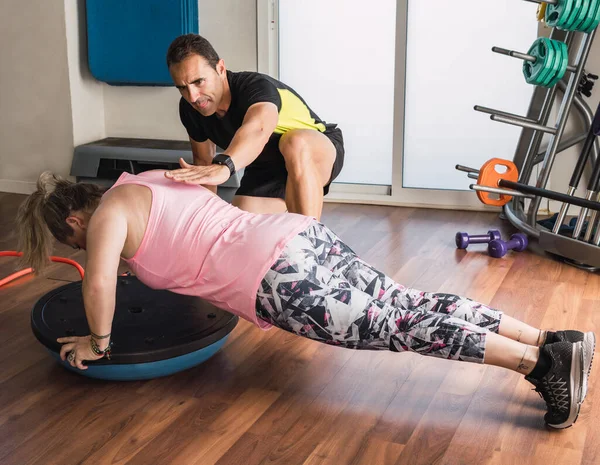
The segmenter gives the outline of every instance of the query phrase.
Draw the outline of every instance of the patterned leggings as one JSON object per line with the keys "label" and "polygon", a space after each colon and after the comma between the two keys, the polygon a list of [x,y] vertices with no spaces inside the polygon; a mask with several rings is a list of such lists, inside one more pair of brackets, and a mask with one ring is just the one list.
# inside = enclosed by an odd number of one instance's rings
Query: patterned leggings
{"label": "patterned leggings", "polygon": [[502,313],[469,299],[450,294],[428,293],[404,287],[363,261],[329,229],[314,220],[309,227],[292,239],[260,283],[256,302],[257,314],[260,318],[277,327],[320,342],[356,349],[411,351],[430,356],[480,363],[484,360],[486,332],[498,332]]}

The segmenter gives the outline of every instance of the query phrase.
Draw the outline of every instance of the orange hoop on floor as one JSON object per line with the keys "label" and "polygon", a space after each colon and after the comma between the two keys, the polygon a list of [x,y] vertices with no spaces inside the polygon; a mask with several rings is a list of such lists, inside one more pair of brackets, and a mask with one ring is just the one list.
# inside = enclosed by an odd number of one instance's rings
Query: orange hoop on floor
{"label": "orange hoop on floor", "polygon": [[[84,270],[79,263],[73,260],[67,258],[55,256],[51,256],[50,261],[68,264],[75,267],[78,271],[82,280],[84,277]],[[26,268],[10,275],[0,280],[0,287],[10,282],[33,272],[33,268]],[[0,251],[0,256],[12,256],[19,257],[23,255],[23,252],[11,251]]]}

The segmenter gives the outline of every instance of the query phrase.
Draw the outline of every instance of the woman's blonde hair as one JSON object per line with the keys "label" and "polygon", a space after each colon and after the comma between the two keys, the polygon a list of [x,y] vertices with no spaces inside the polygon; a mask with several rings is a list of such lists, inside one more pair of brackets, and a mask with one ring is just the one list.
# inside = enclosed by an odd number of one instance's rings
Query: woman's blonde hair
{"label": "woman's blonde hair", "polygon": [[36,191],[27,198],[20,207],[17,214],[17,231],[19,239],[19,250],[23,252],[21,264],[33,268],[35,273],[40,273],[48,263],[53,247],[53,238],[64,244],[66,239],[74,234],[72,227],[65,221],[74,211],[91,211],[96,208],[105,189],[90,183],[75,183],[62,178],[50,172],[44,172],[38,178]]}

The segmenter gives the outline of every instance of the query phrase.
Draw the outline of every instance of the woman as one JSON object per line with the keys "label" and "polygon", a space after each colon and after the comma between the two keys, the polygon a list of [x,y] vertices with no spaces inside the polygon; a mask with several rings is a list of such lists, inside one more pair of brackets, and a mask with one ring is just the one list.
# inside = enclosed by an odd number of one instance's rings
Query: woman
{"label": "woman", "polygon": [[354,349],[409,351],[443,358],[499,366],[519,372],[532,383],[547,403],[546,423],[553,428],[566,428],[574,422],[587,392],[587,384],[595,343],[595,334],[575,331],[542,331],[467,298],[446,294],[427,293],[404,287],[358,258],[334,233],[314,219],[294,214],[251,214],[229,204],[204,187],[174,181],[170,172],[150,171],[136,176],[124,173],[106,193],[93,184],[72,183],[44,172],[38,181],[37,189],[19,209],[18,223],[24,260],[39,273],[50,253],[52,239],[87,251],[86,272],[82,288],[86,315],[90,328],[90,336],[60,338],[62,359],[85,371],[84,360],[95,360],[110,354],[110,335],[114,311],[118,264],[122,258],[142,282],[153,288],[198,296],[265,329],[275,326],[317,341]]}

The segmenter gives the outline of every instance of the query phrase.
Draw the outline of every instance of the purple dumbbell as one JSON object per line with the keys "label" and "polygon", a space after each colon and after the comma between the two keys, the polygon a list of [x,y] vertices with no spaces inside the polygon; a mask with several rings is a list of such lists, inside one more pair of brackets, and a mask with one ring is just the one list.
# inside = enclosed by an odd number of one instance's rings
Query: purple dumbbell
{"label": "purple dumbbell", "polygon": [[457,232],[455,238],[457,248],[461,249],[465,249],[471,244],[475,244],[488,243],[493,240],[497,240],[501,239],[501,235],[499,231],[495,230],[490,230],[487,234],[483,235],[474,235],[470,236],[468,233],[462,232]]}
{"label": "purple dumbbell", "polygon": [[526,235],[522,233],[517,233],[512,235],[510,241],[497,240],[493,240],[489,243],[488,247],[488,251],[489,255],[495,258],[500,258],[504,256],[510,250],[514,250],[519,252],[525,250],[528,244],[528,240]]}

